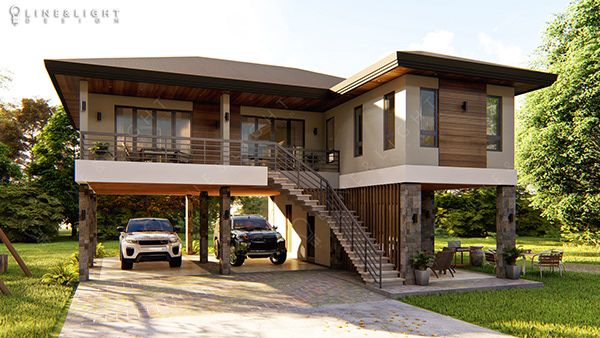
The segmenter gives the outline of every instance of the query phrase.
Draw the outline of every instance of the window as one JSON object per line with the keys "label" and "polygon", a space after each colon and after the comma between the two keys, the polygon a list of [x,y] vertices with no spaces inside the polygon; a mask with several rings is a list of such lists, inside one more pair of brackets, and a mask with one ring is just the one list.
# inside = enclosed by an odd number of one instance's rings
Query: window
{"label": "window", "polygon": [[488,96],[486,101],[487,121],[487,151],[502,151],[502,105],[502,101],[501,97],[495,96]]}
{"label": "window", "polygon": [[422,88],[420,92],[420,143],[421,147],[438,147],[438,105],[437,90],[433,89],[428,89]]}
{"label": "window", "polygon": [[384,150],[395,149],[395,92],[391,92],[384,96],[384,105],[383,109],[384,115]]}
{"label": "window", "polygon": [[335,133],[334,135],[335,129],[335,118],[334,117],[330,118],[326,121],[326,150],[329,151],[334,150],[335,146]]}
{"label": "window", "polygon": [[261,141],[270,141],[279,143],[284,146],[289,147],[304,147],[305,140],[304,121],[302,120],[268,118],[264,118],[252,116],[242,116],[242,140]]}
{"label": "window", "polygon": [[148,109],[131,107],[115,107],[115,131],[117,134],[117,142],[130,149],[150,149],[154,148],[159,149],[176,148],[182,150],[189,150],[189,140],[174,139],[173,137],[180,137],[189,138],[191,135],[191,116],[190,112]]}
{"label": "window", "polygon": [[362,105],[354,108],[354,157],[362,156],[363,152],[363,110]]}

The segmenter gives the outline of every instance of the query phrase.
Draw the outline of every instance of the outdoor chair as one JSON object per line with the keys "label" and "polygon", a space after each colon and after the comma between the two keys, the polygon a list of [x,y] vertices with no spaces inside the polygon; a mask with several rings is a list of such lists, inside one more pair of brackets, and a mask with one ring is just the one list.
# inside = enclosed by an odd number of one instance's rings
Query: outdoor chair
{"label": "outdoor chair", "polygon": [[[554,272],[555,267],[559,271],[561,278],[563,271],[567,272],[565,266],[562,262],[563,252],[556,250],[549,250],[547,251],[543,251],[538,254],[533,256],[532,261],[533,265],[538,266],[540,273],[540,277],[543,277],[542,272],[543,267],[549,268],[551,272]],[[537,260],[535,259],[537,256]]]}
{"label": "outdoor chair", "polygon": [[496,251],[491,249],[490,250],[486,250],[484,253],[486,262],[496,265]]}
{"label": "outdoor chair", "polygon": [[440,273],[446,273],[446,270],[450,272],[453,278],[455,270],[451,267],[455,252],[454,250],[445,250],[436,253],[433,264],[430,268],[433,272],[436,278],[440,278],[436,272],[437,269]]}

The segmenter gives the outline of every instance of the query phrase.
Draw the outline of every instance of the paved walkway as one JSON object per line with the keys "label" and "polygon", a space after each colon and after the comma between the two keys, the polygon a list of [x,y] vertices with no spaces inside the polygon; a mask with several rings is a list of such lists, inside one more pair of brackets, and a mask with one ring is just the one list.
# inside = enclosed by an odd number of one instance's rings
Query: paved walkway
{"label": "paved walkway", "polygon": [[[326,269],[303,269],[292,271],[235,273],[227,277],[210,273],[211,268],[203,269],[188,261],[176,276],[166,276],[164,271],[171,271],[167,265],[157,268],[154,275],[141,264],[136,266],[129,276],[110,269],[116,262],[110,259],[98,261],[104,268],[94,268],[93,280],[79,285],[61,333],[61,337],[81,337],[85,336],[118,337],[198,336],[211,337],[330,337],[345,336],[349,337],[436,336],[491,337],[501,336],[496,332],[389,299],[365,288],[354,274]],[[272,267],[266,260],[264,266]]]}

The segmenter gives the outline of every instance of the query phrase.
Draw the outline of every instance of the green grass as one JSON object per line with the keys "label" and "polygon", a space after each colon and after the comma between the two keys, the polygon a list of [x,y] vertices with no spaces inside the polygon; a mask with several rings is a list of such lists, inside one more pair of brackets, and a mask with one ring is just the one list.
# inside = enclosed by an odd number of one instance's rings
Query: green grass
{"label": "green grass", "polygon": [[[528,272],[525,278],[544,282],[544,288],[443,294],[437,295],[405,297],[401,301],[472,323],[505,333],[521,337],[600,337],[600,274],[567,272],[561,277],[556,273],[544,273],[544,277],[540,279],[538,270],[532,271],[528,262],[527,266]],[[564,261],[591,264],[600,264],[600,248],[585,246],[565,246],[557,240],[528,237],[518,237],[517,245],[536,252],[556,248],[563,249],[565,253]],[[436,238],[436,251],[447,245],[447,240],[461,240],[462,246],[481,245],[487,248],[495,247],[495,238]],[[493,266],[486,265],[482,268],[472,268],[479,271],[493,273]],[[464,260],[469,261],[466,254]]]}
{"label": "green grass", "polygon": [[556,273],[544,273],[544,277],[540,279],[537,272],[528,272],[527,279],[540,280],[545,284],[543,288],[444,294],[438,295],[407,297],[400,299],[404,302],[508,334],[523,337],[600,337],[600,274],[567,272],[562,278]]}
{"label": "green grass", "polygon": [[[577,245],[568,245],[563,243],[556,239],[541,238],[533,237],[517,237],[517,246],[521,246],[525,249],[530,249],[536,253],[551,249],[560,249],[564,251],[564,255],[563,260],[568,263],[576,263],[600,265],[600,247]],[[460,240],[463,246],[484,246],[484,249],[492,248],[496,248],[496,239],[491,237],[485,238],[466,238],[444,237],[436,237],[435,246],[436,250],[440,250],[445,246],[449,240]],[[468,259],[468,254],[465,252],[465,259]]]}

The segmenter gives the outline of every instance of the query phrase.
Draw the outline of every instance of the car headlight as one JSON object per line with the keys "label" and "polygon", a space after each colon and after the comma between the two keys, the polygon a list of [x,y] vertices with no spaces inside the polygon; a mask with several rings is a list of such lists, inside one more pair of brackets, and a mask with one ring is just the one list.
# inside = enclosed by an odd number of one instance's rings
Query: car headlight
{"label": "car headlight", "polygon": [[125,239],[125,242],[132,244],[136,244],[137,242],[136,240],[132,239]]}
{"label": "car headlight", "polygon": [[173,243],[177,243],[179,239],[178,238],[177,236],[171,236],[169,239],[170,242]]}
{"label": "car headlight", "polygon": [[250,241],[250,237],[246,234],[244,235],[242,235],[241,238],[242,241],[246,242]]}

